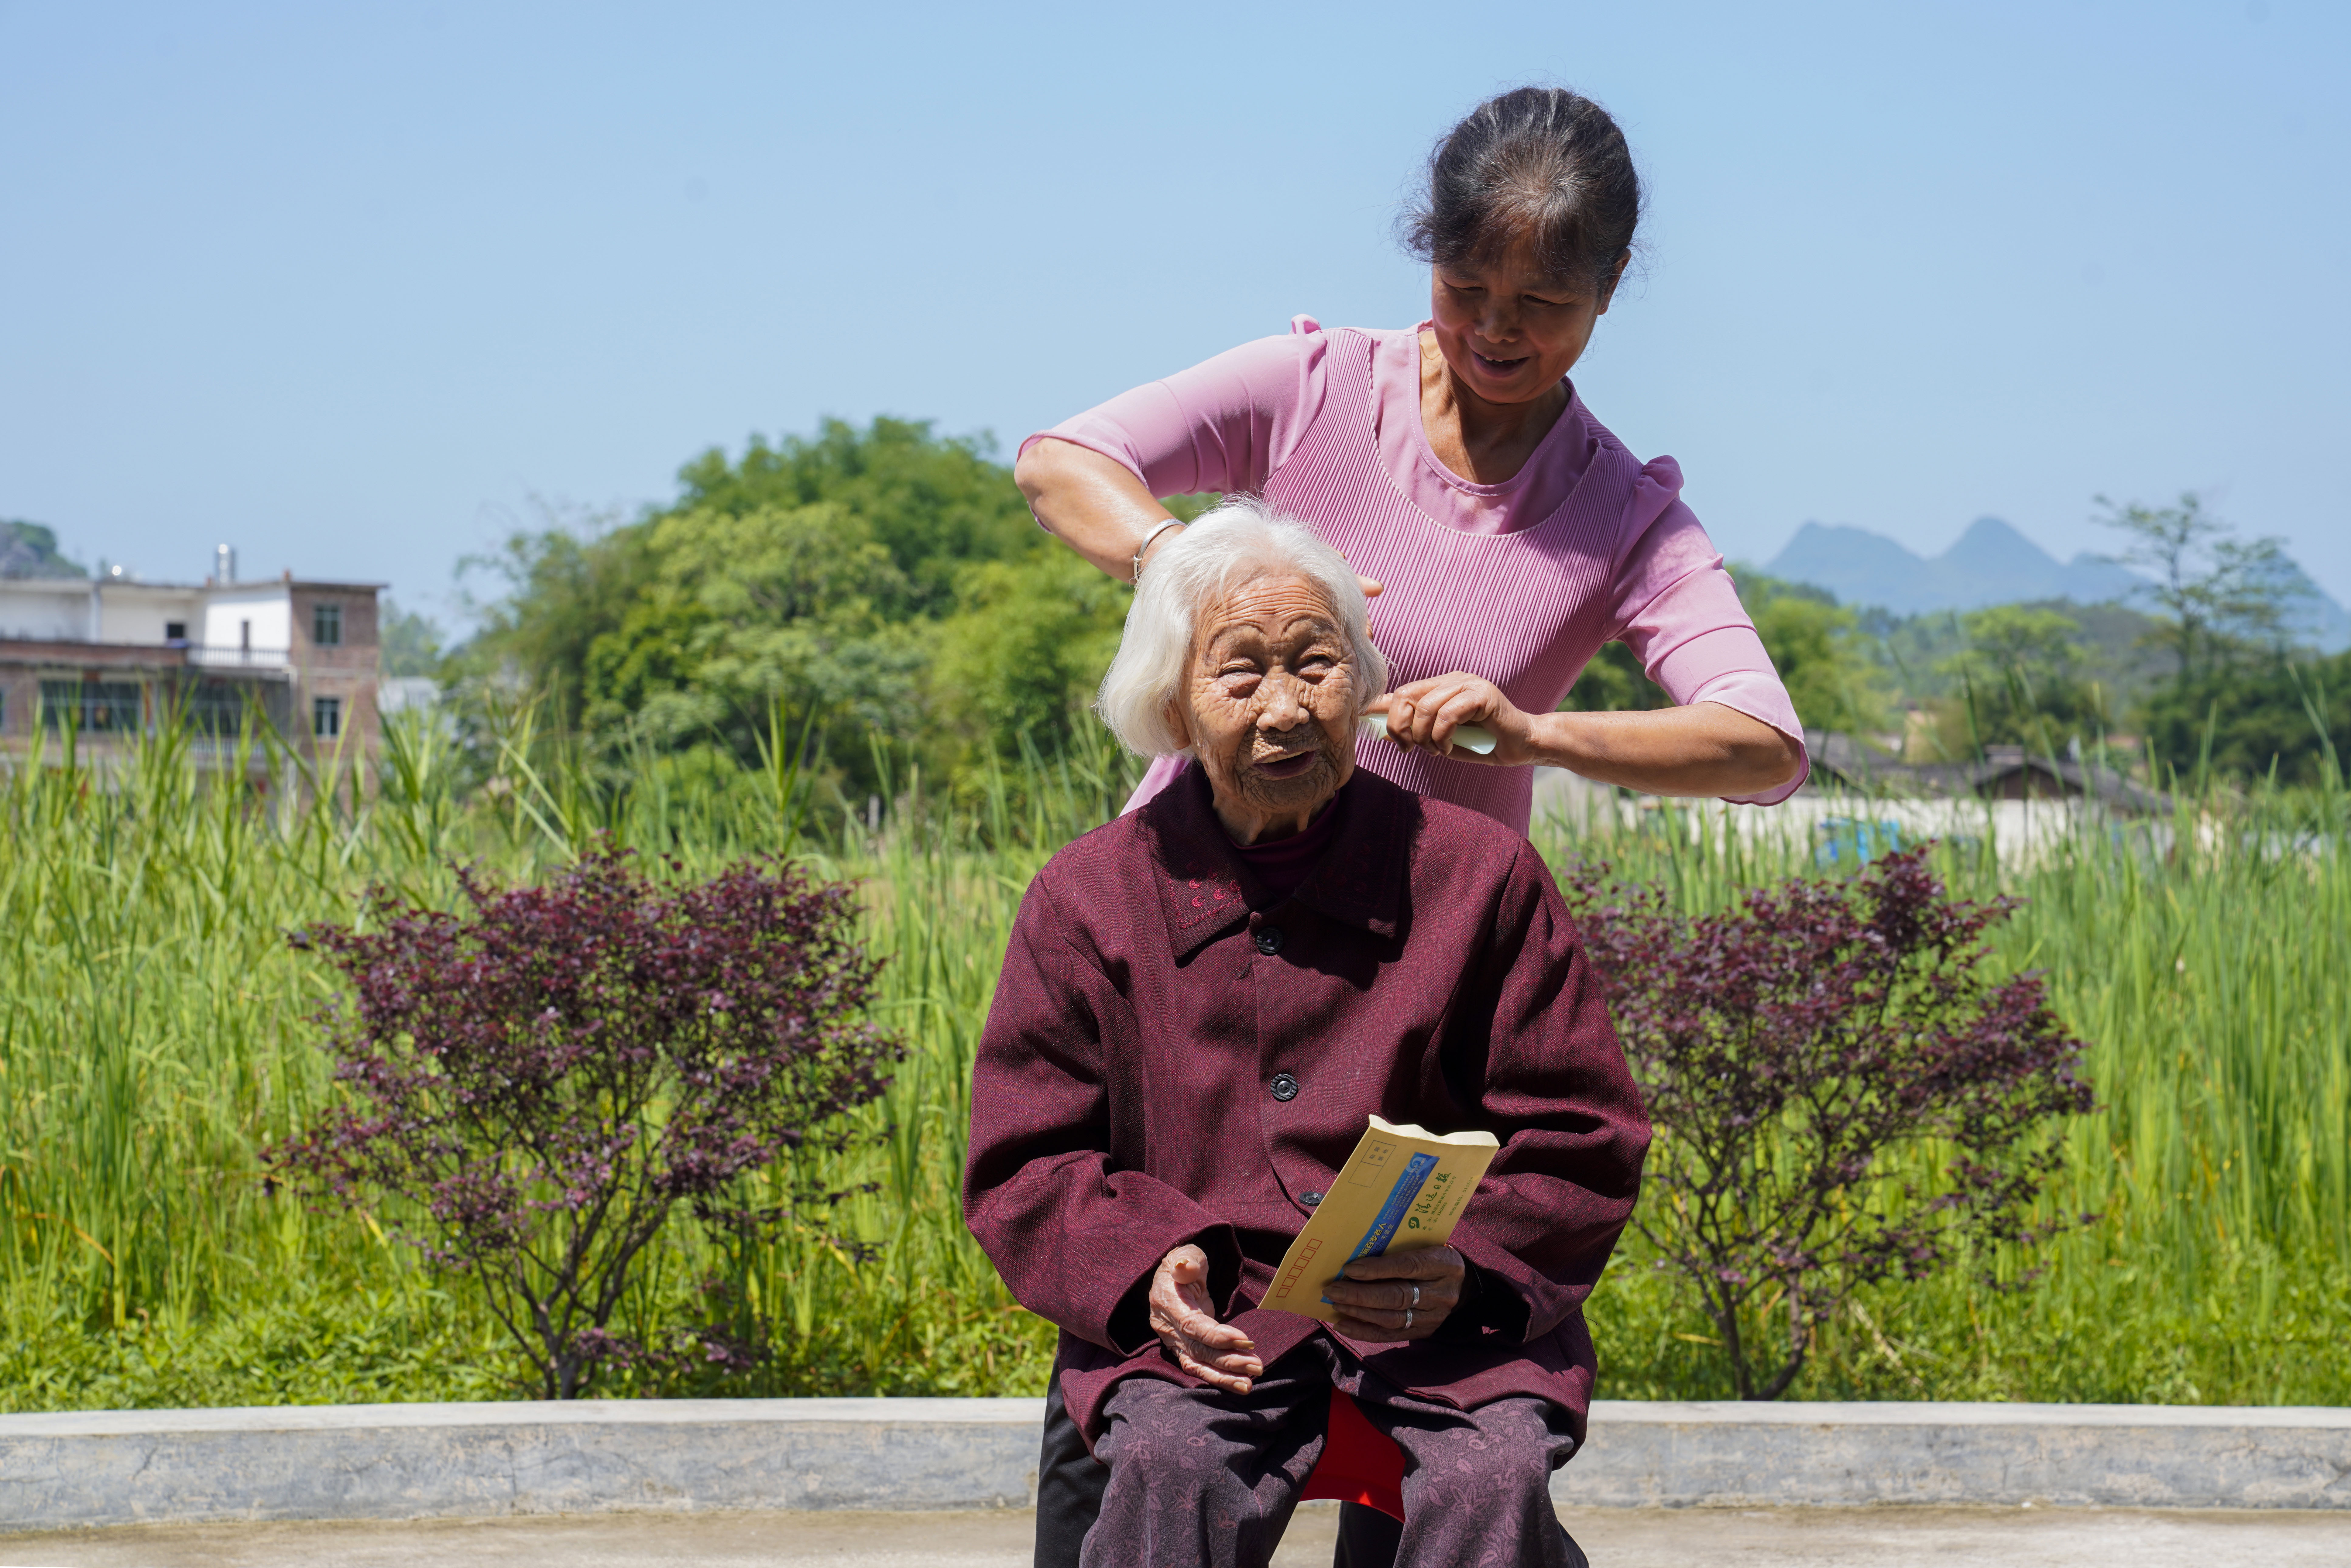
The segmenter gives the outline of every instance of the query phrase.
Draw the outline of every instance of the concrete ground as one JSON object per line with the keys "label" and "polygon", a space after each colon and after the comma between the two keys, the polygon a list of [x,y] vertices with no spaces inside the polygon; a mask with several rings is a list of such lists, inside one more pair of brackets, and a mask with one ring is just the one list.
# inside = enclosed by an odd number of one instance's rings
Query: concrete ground
{"label": "concrete ground", "polygon": [[[751,1568],[755,1565],[822,1563],[838,1568],[1028,1568],[1032,1516],[1025,1512],[630,1514],[396,1523],[276,1523],[142,1527],[66,1533],[0,1534],[0,1568],[286,1568],[548,1567]],[[2351,1512],[1889,1508],[1837,1510],[1604,1510],[1566,1511],[1566,1521],[1597,1568],[1678,1568],[1722,1559],[1747,1568],[1862,1568],[1925,1563],[1936,1568],[2341,1568],[2351,1562]],[[1322,1568],[1330,1563],[1336,1506],[1318,1503],[1302,1509],[1276,1560],[1279,1568]]]}

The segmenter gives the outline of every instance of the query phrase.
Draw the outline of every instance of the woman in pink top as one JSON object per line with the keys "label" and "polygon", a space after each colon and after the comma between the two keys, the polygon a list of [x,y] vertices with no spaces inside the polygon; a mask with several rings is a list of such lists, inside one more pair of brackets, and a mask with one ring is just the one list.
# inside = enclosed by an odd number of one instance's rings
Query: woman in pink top
{"label": "woman in pink top", "polygon": [[[1800,785],[1807,768],[1798,717],[1704,529],[1680,497],[1682,474],[1670,456],[1641,463],[1597,421],[1568,379],[1628,262],[1641,196],[1622,134],[1599,106],[1565,90],[1524,89],[1489,100],[1438,144],[1411,240],[1432,266],[1431,317],[1411,330],[1322,329],[1310,319],[1120,397],[1024,442],[1015,474],[1040,524],[1113,576],[1129,577],[1177,524],[1154,497],[1203,491],[1255,492],[1337,545],[1375,593],[1374,637],[1393,668],[1387,740],[1363,739],[1358,764],[1407,788],[1485,811],[1523,834],[1530,823],[1532,763],[1649,792],[1776,803]],[[1678,706],[1640,714],[1555,712],[1588,661],[1610,640],[1623,640]],[[1500,737],[1489,757],[1447,748],[1454,729],[1479,724]],[[1164,787],[1185,761],[1160,758],[1134,804]]]}

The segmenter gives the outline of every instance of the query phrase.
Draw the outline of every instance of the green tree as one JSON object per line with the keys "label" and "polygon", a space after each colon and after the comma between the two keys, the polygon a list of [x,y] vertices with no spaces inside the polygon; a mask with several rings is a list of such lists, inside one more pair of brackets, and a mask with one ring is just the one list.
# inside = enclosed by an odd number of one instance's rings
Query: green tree
{"label": "green tree", "polygon": [[444,653],[442,628],[423,613],[404,612],[387,595],[379,607],[379,645],[381,674],[387,677],[429,677],[440,674]]}
{"label": "green tree", "polygon": [[1033,553],[1042,536],[1004,465],[993,461],[993,442],[987,437],[939,437],[928,423],[881,417],[862,431],[837,419],[825,420],[814,437],[786,436],[772,445],[755,435],[741,458],[730,464],[717,447],[687,463],[680,472],[683,492],[674,510],[731,513],[829,503],[864,525],[903,573],[902,600],[878,606],[892,620],[914,612],[935,616],[953,611],[960,567],[967,561],[1016,559]]}
{"label": "green tree", "polygon": [[1823,590],[1743,571],[1738,577],[1740,594],[1804,726],[1860,735],[1881,727],[1886,723],[1886,703],[1879,669],[1871,657],[1855,612]]}
{"label": "green tree", "polygon": [[1971,612],[1960,618],[1967,646],[1940,664],[1949,682],[1939,716],[1940,746],[1946,756],[1963,757],[1988,744],[2016,744],[2047,755],[2064,750],[2069,740],[2092,740],[2109,727],[2106,688],[2092,675],[2094,654],[2081,640],[2082,626],[2073,616],[2047,608],[2005,605]]}
{"label": "green tree", "polygon": [[1630,648],[1618,641],[1604,643],[1579,675],[1561,706],[1562,711],[1648,711],[1673,706],[1670,696],[1648,678]]}
{"label": "green tree", "polygon": [[506,591],[481,610],[481,631],[466,644],[461,674],[517,683],[552,701],[559,722],[577,722],[590,647],[601,637],[621,629],[632,605],[653,575],[650,522],[618,527],[611,517],[594,516],[572,524],[549,517],[542,528],[515,530],[492,553],[462,560],[460,573],[486,572],[503,580]]}
{"label": "green tree", "polygon": [[2190,777],[2208,762],[2214,772],[2246,779],[2274,775],[2282,784],[2317,785],[2342,761],[2341,747],[2351,742],[2351,651],[2324,658],[2273,646],[2266,650],[2240,650],[2185,684],[2168,684],[2150,694],[2140,715],[2149,751],[2159,765],[2179,777]]}
{"label": "green tree", "polygon": [[747,758],[753,754],[773,705],[801,713],[812,706],[858,728],[897,739],[914,736],[921,723],[916,676],[930,638],[927,626],[885,619],[880,607],[906,602],[904,579],[864,517],[827,501],[800,507],[762,506],[737,513],[701,507],[654,521],[644,547],[653,569],[616,627],[589,647],[583,683],[585,724],[600,737],[646,740],[665,748],[716,737]]}
{"label": "green tree", "polygon": [[87,578],[88,570],[58,551],[54,529],[30,521],[0,519],[0,577],[41,578]]}
{"label": "green tree", "polygon": [[879,785],[870,744],[876,738],[946,768],[1015,749],[1022,729],[1048,745],[1099,676],[1123,619],[1124,588],[1088,578],[1040,528],[985,438],[940,438],[925,423],[883,418],[862,429],[828,420],[811,438],[754,439],[737,460],[714,448],[684,465],[678,502],[630,522],[518,531],[486,561],[508,589],[467,651],[466,669],[478,679],[500,675],[555,699],[559,721],[579,727],[606,759],[716,745],[748,761],[774,706],[822,716],[831,756],[853,798]]}
{"label": "green tree", "polygon": [[[1876,728],[1885,722],[1886,704],[1882,680],[1856,616],[1825,591],[1741,569],[1736,578],[1740,594],[1804,726],[1855,733]],[[1580,675],[1561,706],[1566,711],[1648,711],[1673,706],[1671,697],[1649,679],[1630,647],[1613,641],[1603,647]]]}
{"label": "green tree", "polygon": [[990,561],[967,568],[958,584],[958,612],[942,624],[930,687],[942,729],[960,743],[960,761],[974,763],[991,747],[1005,760],[1015,758],[1022,734],[1048,752],[1065,741],[1077,712],[1088,703],[1117,648],[1132,589],[1104,576],[1070,550],[1053,549],[1019,561]]}
{"label": "green tree", "polygon": [[2095,497],[2105,515],[2095,520],[2127,533],[2135,541],[2120,559],[2155,574],[2147,592],[2160,609],[2163,624],[2159,636],[2176,659],[2176,680],[2182,689],[2239,645],[2273,649],[2283,643],[2288,613],[2295,599],[2310,591],[2276,537],[2238,538],[2233,525],[2211,516],[2193,491],[2183,493],[2174,507],[2159,508]]}

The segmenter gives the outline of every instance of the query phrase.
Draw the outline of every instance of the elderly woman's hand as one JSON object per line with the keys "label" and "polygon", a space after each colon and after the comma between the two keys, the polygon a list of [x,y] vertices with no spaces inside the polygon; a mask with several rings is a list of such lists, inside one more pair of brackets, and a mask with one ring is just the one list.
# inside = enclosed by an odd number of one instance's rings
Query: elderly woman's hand
{"label": "elderly woman's hand", "polygon": [[1204,1250],[1188,1243],[1166,1253],[1155,1274],[1149,1292],[1149,1322],[1181,1369],[1217,1388],[1246,1395],[1265,1368],[1247,1333],[1217,1319],[1207,1290],[1210,1269]]}
{"label": "elderly woman's hand", "polygon": [[1466,1261],[1450,1247],[1437,1247],[1356,1259],[1346,1265],[1342,1277],[1326,1287],[1323,1295],[1340,1314],[1332,1326],[1340,1333],[1359,1342],[1383,1343],[1423,1339],[1433,1333],[1459,1302],[1465,1284]]}

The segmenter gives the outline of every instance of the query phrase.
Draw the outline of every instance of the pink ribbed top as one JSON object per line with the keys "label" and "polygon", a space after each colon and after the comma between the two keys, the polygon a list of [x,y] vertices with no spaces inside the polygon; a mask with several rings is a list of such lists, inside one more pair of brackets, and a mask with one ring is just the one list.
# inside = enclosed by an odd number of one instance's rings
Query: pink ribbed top
{"label": "pink ribbed top", "polygon": [[[1126,465],[1156,495],[1250,491],[1317,530],[1385,590],[1372,604],[1374,635],[1396,685],[1460,670],[1494,681],[1522,711],[1552,712],[1604,642],[1622,640],[1676,703],[1715,702],[1757,717],[1802,744],[1802,726],[1713,546],[1680,496],[1682,474],[1670,456],[1640,463],[1592,415],[1570,384],[1568,406],[1518,476],[1500,485],[1472,485],[1443,466],[1428,445],[1419,413],[1420,331],[1324,330],[1301,316],[1289,336],[1253,341],[1040,433],[1090,448]],[[1481,810],[1524,834],[1530,825],[1532,772],[1406,754],[1383,738],[1358,740],[1358,765],[1414,790]],[[1185,758],[1159,759],[1129,810],[1176,777]],[[1797,789],[1798,779],[1751,801],[1775,803]]]}

